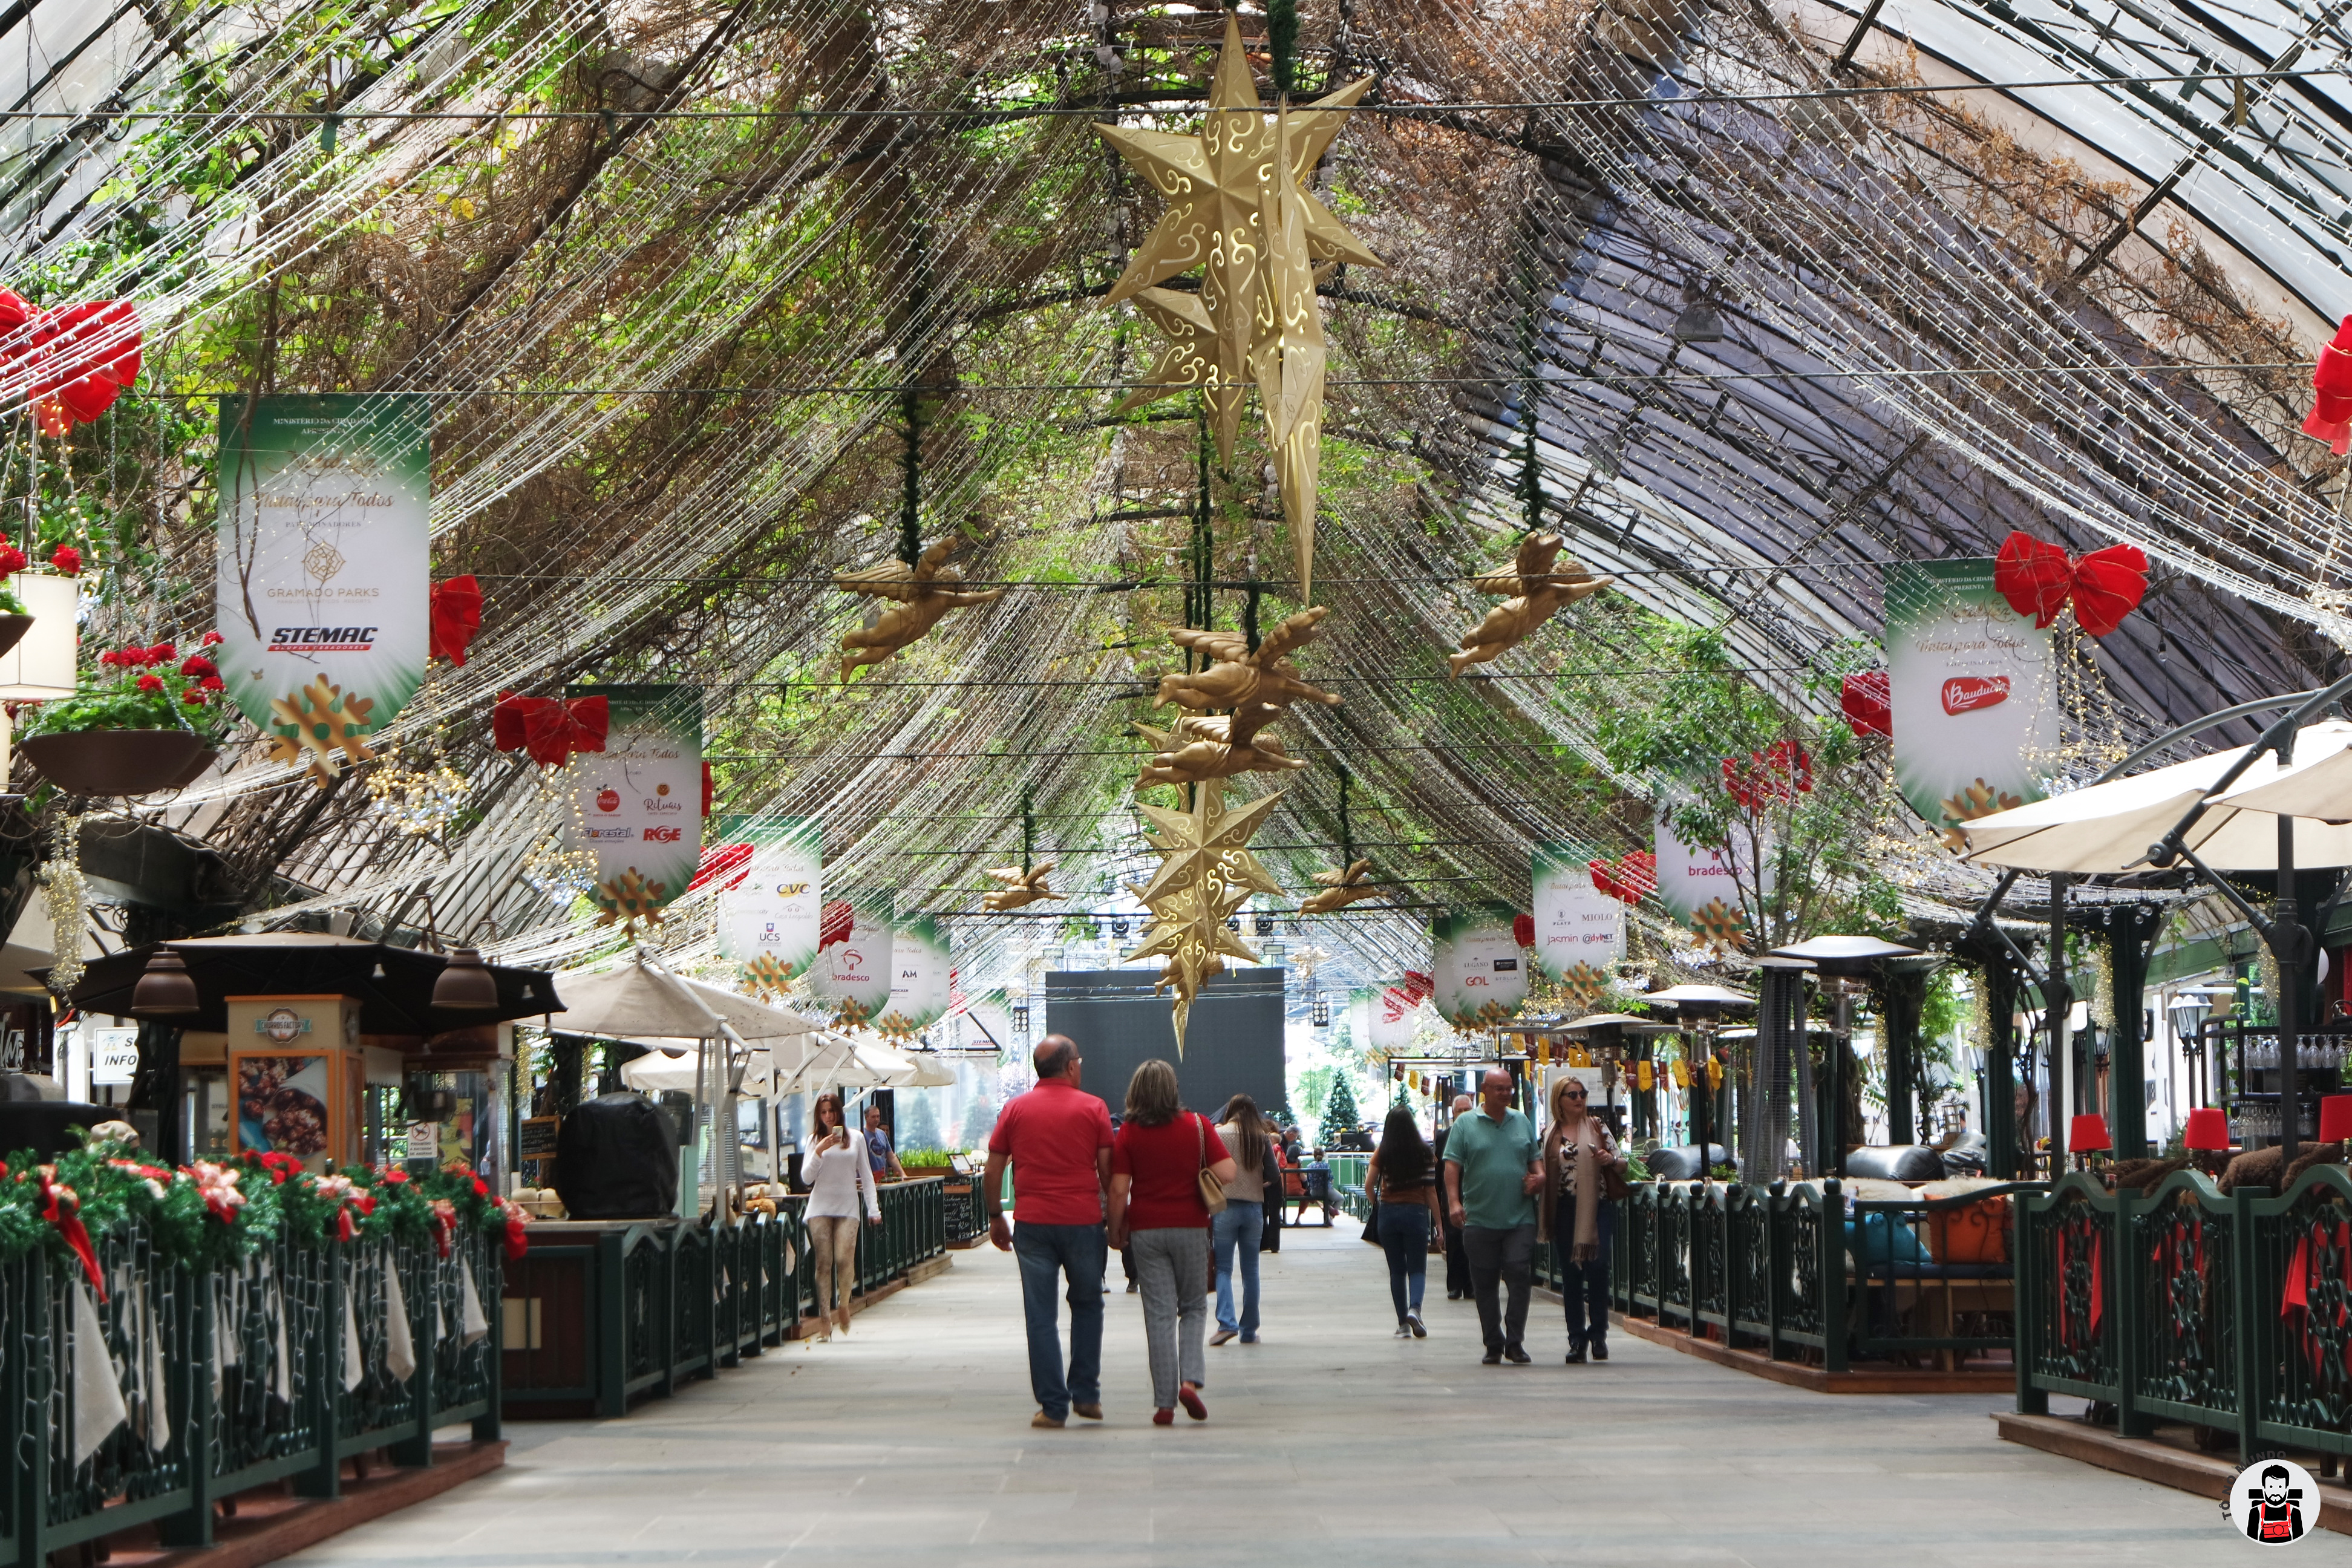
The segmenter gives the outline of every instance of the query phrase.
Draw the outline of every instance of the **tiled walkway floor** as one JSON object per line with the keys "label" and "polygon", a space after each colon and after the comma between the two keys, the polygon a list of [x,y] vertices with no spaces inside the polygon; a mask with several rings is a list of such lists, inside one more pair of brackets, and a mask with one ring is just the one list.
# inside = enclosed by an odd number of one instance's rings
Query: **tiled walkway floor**
{"label": "tiled walkway floor", "polygon": [[[1381,1255],[1346,1229],[1287,1233],[1284,1253],[1266,1258],[1265,1344],[1210,1350],[1209,1423],[1152,1428],[1137,1297],[1110,1297],[1106,1347],[1107,1423],[1033,1431],[1013,1260],[990,1249],[957,1254],[952,1270],[861,1314],[848,1342],[776,1352],[614,1422],[516,1425],[507,1469],[289,1561],[306,1564],[519,1565],[856,1563],[863,1567],[1286,1563],[1307,1568],[1383,1568],[1389,1564],[1753,1564],[1759,1568],[2005,1568],[2243,1562],[2213,1503],[1996,1441],[1985,1397],[1824,1397],[1769,1384],[1618,1335],[1610,1364],[1565,1368],[1558,1308],[1538,1298],[1534,1366],[1482,1368],[1472,1310],[1434,1291],[1426,1342],[1394,1342]],[[2322,1535],[2297,1558],[2319,1563],[2336,1549]]]}

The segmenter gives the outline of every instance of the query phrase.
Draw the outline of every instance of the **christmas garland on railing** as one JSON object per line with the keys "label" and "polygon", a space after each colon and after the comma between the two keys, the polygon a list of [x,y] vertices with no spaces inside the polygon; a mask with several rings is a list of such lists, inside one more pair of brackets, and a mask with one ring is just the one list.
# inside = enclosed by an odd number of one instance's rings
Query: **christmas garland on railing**
{"label": "christmas garland on railing", "polygon": [[456,1235],[477,1232],[500,1238],[509,1258],[523,1255],[528,1215],[458,1163],[417,1178],[404,1169],[355,1166],[323,1173],[310,1172],[290,1154],[261,1153],[173,1168],[142,1160],[127,1145],[95,1139],[47,1163],[24,1151],[0,1162],[0,1263],[40,1247],[78,1259],[101,1300],[107,1292],[92,1241],[129,1223],[148,1226],[158,1255],[170,1262],[206,1268],[232,1265],[282,1235],[307,1245],[382,1240],[431,1242],[445,1258]]}

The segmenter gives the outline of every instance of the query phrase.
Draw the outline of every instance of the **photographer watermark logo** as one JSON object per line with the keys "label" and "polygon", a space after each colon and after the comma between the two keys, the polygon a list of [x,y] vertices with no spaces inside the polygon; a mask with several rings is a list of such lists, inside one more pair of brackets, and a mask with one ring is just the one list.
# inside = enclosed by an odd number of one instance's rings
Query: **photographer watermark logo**
{"label": "photographer watermark logo", "polygon": [[2284,1545],[2297,1542],[2316,1528],[2320,1496],[2311,1475],[2301,1467],[2282,1458],[2259,1458],[2236,1476],[2223,1507],[2235,1531],[2262,1545]]}

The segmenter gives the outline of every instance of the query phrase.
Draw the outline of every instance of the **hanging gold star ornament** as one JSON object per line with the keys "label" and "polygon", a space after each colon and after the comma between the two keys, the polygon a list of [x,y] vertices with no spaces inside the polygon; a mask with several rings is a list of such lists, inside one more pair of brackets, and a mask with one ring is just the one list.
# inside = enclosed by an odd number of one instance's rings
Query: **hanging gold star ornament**
{"label": "hanging gold star ornament", "polygon": [[1054,891],[1046,879],[1055,868],[1056,862],[1042,862],[1025,871],[1017,866],[991,868],[984,874],[1003,884],[1000,889],[989,892],[983,899],[983,908],[990,912],[1007,912],[1041,900],[1062,900],[1067,896]]}
{"label": "hanging gold star ornament", "polygon": [[1571,561],[1568,572],[1553,571],[1565,542],[1559,534],[1547,532],[1530,535],[1519,544],[1512,569],[1475,578],[1472,584],[1479,594],[1509,596],[1460,639],[1461,652],[1448,656],[1449,679],[1469,665],[1492,660],[1532,634],[1559,608],[1601,590],[1614,579],[1588,574]]}
{"label": "hanging gold star ornament", "polygon": [[[1317,263],[1381,264],[1303,185],[1372,81],[1362,79],[1294,113],[1286,105],[1271,118],[1261,106],[1234,14],[1229,12],[1204,122],[1197,136],[1097,123],[1095,129],[1168,203],[1160,221],[1108,298],[1111,303],[1132,298],[1170,340],[1143,386],[1121,404],[1121,412],[1187,387],[1203,391],[1223,461],[1230,467],[1246,377],[1258,385],[1304,598],[1310,595],[1326,343],[1315,293]],[[1157,285],[1198,267],[1203,270],[1196,296],[1160,289]]]}
{"label": "hanging gold star ornament", "polygon": [[849,633],[843,638],[843,679],[845,683],[859,667],[879,664],[927,635],[950,610],[989,603],[1003,596],[1004,588],[962,592],[954,586],[962,581],[960,570],[945,563],[961,541],[951,536],[927,548],[914,566],[895,559],[856,573],[836,573],[836,588],[855,595],[894,601],[892,607],[881,610],[872,625]]}
{"label": "hanging gold star ornament", "polygon": [[1263,795],[1233,811],[1226,810],[1221,780],[1193,785],[1190,808],[1179,811],[1138,803],[1152,826],[1146,833],[1150,845],[1163,858],[1149,884],[1129,889],[1153,916],[1145,943],[1126,956],[1126,963],[1164,956],[1167,965],[1154,991],[1174,990],[1173,1022],[1179,1054],[1182,1054],[1189,1008],[1203,984],[1224,969],[1228,956],[1255,964],[1259,958],[1227,924],[1255,891],[1279,895],[1282,889],[1248,850],[1249,840],[1281,798],[1278,792]]}
{"label": "hanging gold star ornament", "polygon": [[1332,912],[1362,900],[1382,896],[1384,889],[1367,879],[1371,863],[1367,857],[1343,868],[1313,873],[1313,879],[1326,889],[1302,900],[1299,910],[1301,915]]}

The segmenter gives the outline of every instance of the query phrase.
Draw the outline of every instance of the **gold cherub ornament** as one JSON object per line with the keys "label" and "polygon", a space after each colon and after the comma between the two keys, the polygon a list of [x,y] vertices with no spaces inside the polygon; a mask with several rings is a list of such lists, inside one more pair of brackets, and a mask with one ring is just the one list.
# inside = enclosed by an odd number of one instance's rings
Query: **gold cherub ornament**
{"label": "gold cherub ornament", "polygon": [[[1229,12],[1203,125],[1196,136],[1097,123],[1096,131],[1167,200],[1164,215],[1108,296],[1109,304],[1133,298],[1171,340],[1142,387],[1119,406],[1129,409],[1188,386],[1202,390],[1213,420],[1221,460],[1230,467],[1246,376],[1258,385],[1297,565],[1301,598],[1310,594],[1321,416],[1327,349],[1316,294],[1318,263],[1381,264],[1303,185],[1372,80],[1360,79],[1294,113],[1286,106],[1271,119],[1263,110],[1234,15]],[[1156,284],[1197,267],[1204,268],[1197,296],[1156,288]]]}
{"label": "gold cherub ornament", "polygon": [[927,635],[949,611],[989,603],[1003,596],[1004,588],[960,592],[953,586],[962,581],[960,570],[945,563],[961,542],[952,535],[928,547],[914,566],[895,559],[857,572],[835,574],[836,587],[848,593],[898,601],[870,626],[847,633],[843,639],[843,679],[845,683],[858,667],[879,664]]}
{"label": "gold cherub ornament", "polygon": [[1358,901],[1381,896],[1384,890],[1376,883],[1367,879],[1371,863],[1367,857],[1341,868],[1315,872],[1312,879],[1326,889],[1302,900],[1299,910],[1301,915],[1332,912]]}
{"label": "gold cherub ornament", "polygon": [[1227,956],[1255,963],[1259,959],[1227,925],[1255,891],[1278,895],[1282,890],[1247,848],[1249,839],[1281,798],[1278,792],[1261,796],[1229,813],[1223,805],[1223,782],[1213,780],[1192,786],[1190,808],[1181,811],[1138,804],[1152,825],[1146,837],[1162,862],[1148,885],[1129,889],[1150,912],[1153,922],[1144,944],[1125,956],[1128,963],[1162,955],[1168,963],[1154,992],[1174,989],[1173,1024],[1181,1059],[1190,1006],[1207,979],[1223,971]]}
{"label": "gold cherub ornament", "polygon": [[1477,592],[1492,595],[1512,595],[1459,640],[1462,652],[1448,656],[1449,679],[1472,664],[1492,660],[1532,634],[1560,607],[1590,595],[1614,580],[1584,572],[1571,561],[1570,571],[1556,574],[1552,568],[1566,542],[1559,534],[1546,532],[1532,534],[1520,542],[1512,569],[1479,577],[1472,583]]}
{"label": "gold cherub ornament", "polygon": [[985,874],[1004,885],[1001,889],[988,893],[983,900],[983,909],[990,912],[1007,912],[1037,901],[1048,900],[1060,900],[1066,897],[1053,890],[1045,879],[1055,869],[1056,862],[1047,860],[1025,871],[1016,866],[990,868]]}
{"label": "gold cherub ornament", "polygon": [[1278,738],[1259,731],[1285,710],[1273,703],[1251,702],[1228,716],[1183,715],[1167,731],[1137,722],[1132,726],[1158,749],[1141,772],[1137,787],[1161,784],[1185,785],[1254,771],[1274,773],[1305,768],[1307,762],[1288,756]]}
{"label": "gold cherub ornament", "polygon": [[1179,645],[1203,652],[1213,662],[1207,670],[1192,674],[1171,673],[1161,678],[1156,699],[1159,704],[1175,703],[1197,710],[1222,709],[1238,710],[1255,703],[1279,710],[1300,700],[1337,706],[1342,700],[1308,683],[1286,655],[1315,639],[1317,625],[1328,614],[1328,607],[1317,606],[1288,616],[1252,651],[1243,633],[1178,629],[1170,634]]}

